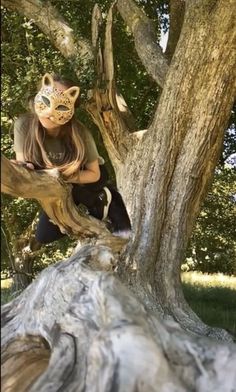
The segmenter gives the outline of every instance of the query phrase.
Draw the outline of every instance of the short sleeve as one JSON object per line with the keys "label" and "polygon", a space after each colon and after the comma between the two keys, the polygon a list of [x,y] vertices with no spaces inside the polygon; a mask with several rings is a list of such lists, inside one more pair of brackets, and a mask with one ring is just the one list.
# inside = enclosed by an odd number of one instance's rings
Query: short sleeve
{"label": "short sleeve", "polygon": [[83,130],[83,139],[85,146],[85,162],[88,163],[92,162],[98,159],[99,163],[99,164],[103,164],[104,162],[103,158],[99,155],[94,139],[92,135],[88,129],[84,127]]}
{"label": "short sleeve", "polygon": [[14,151],[18,153],[23,153],[23,151],[24,143],[27,131],[27,121],[25,117],[26,116],[21,116],[15,121],[13,130],[14,134]]}

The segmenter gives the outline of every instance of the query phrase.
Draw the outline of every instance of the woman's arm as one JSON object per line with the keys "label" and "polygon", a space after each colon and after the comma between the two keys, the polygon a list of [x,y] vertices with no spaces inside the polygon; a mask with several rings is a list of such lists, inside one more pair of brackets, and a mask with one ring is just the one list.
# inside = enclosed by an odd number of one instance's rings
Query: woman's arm
{"label": "woman's arm", "polygon": [[86,164],[84,170],[81,170],[77,173],[71,176],[66,179],[66,182],[71,183],[87,184],[97,182],[100,178],[100,170],[98,162],[98,159],[94,161]]}

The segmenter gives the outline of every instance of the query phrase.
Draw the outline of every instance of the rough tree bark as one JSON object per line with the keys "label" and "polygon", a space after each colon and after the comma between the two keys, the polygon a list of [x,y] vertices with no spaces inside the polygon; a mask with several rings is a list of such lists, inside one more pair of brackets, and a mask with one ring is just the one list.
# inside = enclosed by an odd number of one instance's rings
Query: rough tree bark
{"label": "rough tree bark", "polygon": [[169,62],[170,62],[175,51],[180,35],[183,23],[185,11],[185,1],[183,0],[170,0],[169,7],[170,5],[170,13],[169,17],[170,21],[170,27],[168,36],[168,40],[166,49],[165,54]]}
{"label": "rough tree bark", "polygon": [[[177,46],[173,42],[168,59],[172,58],[169,66],[161,53],[161,61],[157,61],[159,50],[149,29],[149,22],[132,0],[119,0],[116,6],[129,25],[138,48],[146,47],[146,55],[139,54],[144,64],[148,54],[155,59],[147,70],[163,89],[161,97],[151,126],[145,131],[130,132],[133,126],[132,117],[123,99],[116,90],[111,34],[113,5],[107,19],[105,51],[101,51],[99,25],[101,20],[98,8],[94,10],[93,47],[96,51],[97,82],[87,104],[87,109],[100,130],[116,173],[118,185],[123,195],[132,219],[133,235],[127,246],[112,237],[103,225],[78,213],[72,202],[69,188],[64,188],[60,178],[49,177],[48,173],[29,173],[25,168],[17,168],[3,159],[3,191],[16,196],[37,198],[50,216],[61,228],[77,236],[87,236],[97,247],[86,247],[74,258],[49,269],[16,300],[3,308],[4,337],[3,342],[4,389],[11,384],[14,391],[13,369],[22,384],[26,378],[17,371],[26,360],[31,362],[31,378],[25,389],[33,390],[144,391],[233,391],[236,383],[232,367],[235,360],[235,347],[196,337],[201,334],[230,339],[227,334],[204,325],[190,309],[183,296],[180,279],[180,267],[194,223],[215,168],[235,95],[236,68],[234,50],[236,32],[234,28],[235,0],[202,0],[186,2],[184,20]],[[87,261],[95,269],[109,269],[111,259],[112,268],[116,265],[117,276],[141,299],[142,305],[110,275],[89,270],[80,261]],[[186,334],[173,321],[162,324],[150,313],[150,309],[177,322],[190,333]],[[50,198],[43,196],[42,182],[53,185]],[[27,187],[27,195],[20,187],[14,188],[20,175]],[[116,255],[109,257],[112,248]]]}
{"label": "rough tree bark", "polygon": [[231,392],[235,390],[236,380],[235,368],[236,354],[236,346],[211,341],[206,338],[188,335],[180,329],[177,323],[171,322],[162,323],[149,312],[133,296],[111,273],[102,271],[106,259],[106,270],[112,267],[113,254],[109,247],[87,245],[68,260],[47,268],[34,283],[29,286],[21,296],[2,308],[2,390],[14,392],[28,391],[33,392],[59,391],[112,392],[155,392],[208,392]]}
{"label": "rough tree bark", "polygon": [[129,284],[149,305],[153,303],[165,314],[170,314],[186,328],[208,335],[212,333],[211,329],[202,324],[187,305],[183,296],[180,279],[180,267],[184,257],[184,253],[197,215],[213,174],[222,145],[223,138],[235,95],[235,58],[233,48],[235,40],[234,19],[232,12],[235,2],[216,1],[198,2],[198,6],[193,2],[188,2],[180,37],[171,63],[157,110],[152,125],[148,130],[130,133],[128,127],[121,126],[122,113],[114,102],[115,79],[112,64],[112,51],[110,46],[109,57],[102,54],[98,57],[100,62],[109,61],[109,73],[103,65],[103,76],[107,83],[107,90],[100,92],[96,89],[93,97],[90,101],[87,108],[101,132],[116,172],[117,181],[127,204],[132,219],[134,235],[123,258],[124,262],[119,264],[119,274],[122,280],[129,278]]}

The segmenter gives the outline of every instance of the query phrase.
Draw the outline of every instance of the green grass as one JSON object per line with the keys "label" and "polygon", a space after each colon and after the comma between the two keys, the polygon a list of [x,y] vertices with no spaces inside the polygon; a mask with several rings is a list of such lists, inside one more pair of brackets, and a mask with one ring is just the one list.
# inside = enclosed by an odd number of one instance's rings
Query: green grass
{"label": "green grass", "polygon": [[1,305],[5,304],[12,300],[13,299],[12,290],[8,288],[5,288],[1,289]]}
{"label": "green grass", "polygon": [[12,286],[12,279],[3,279],[5,280],[1,280],[1,305],[5,304],[8,302],[12,300],[16,297],[18,293],[14,292]]}
{"label": "green grass", "polygon": [[210,275],[197,272],[187,272],[182,274],[183,289],[185,297],[188,302],[197,315],[208,325],[224,328],[236,336],[236,277],[227,276],[222,274],[218,274]]}

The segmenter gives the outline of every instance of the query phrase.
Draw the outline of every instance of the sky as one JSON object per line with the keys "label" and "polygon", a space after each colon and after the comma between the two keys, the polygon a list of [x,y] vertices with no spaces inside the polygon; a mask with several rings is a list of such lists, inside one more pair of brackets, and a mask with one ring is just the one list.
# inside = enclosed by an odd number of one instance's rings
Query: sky
{"label": "sky", "polygon": [[159,44],[160,44],[160,45],[163,49],[163,51],[165,51],[167,43],[168,37],[168,32],[164,34],[163,30],[162,32],[161,30],[161,36]]}

